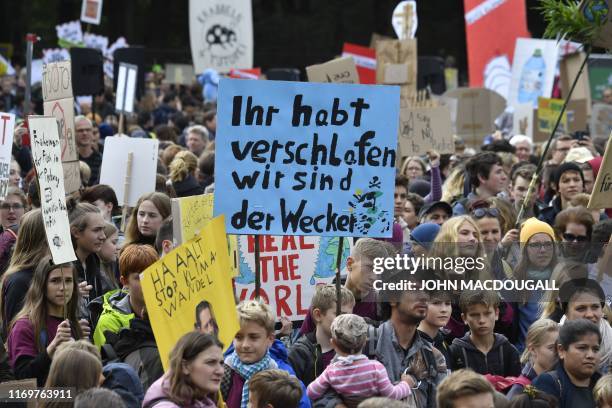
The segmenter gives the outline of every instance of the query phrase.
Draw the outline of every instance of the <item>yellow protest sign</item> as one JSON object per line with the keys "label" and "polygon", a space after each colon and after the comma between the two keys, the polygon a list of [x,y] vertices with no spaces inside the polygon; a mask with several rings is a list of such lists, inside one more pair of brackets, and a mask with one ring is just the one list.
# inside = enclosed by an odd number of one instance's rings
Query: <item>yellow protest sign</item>
{"label": "yellow protest sign", "polygon": [[[551,98],[540,98],[538,100],[538,112],[537,127],[540,132],[544,132],[548,135],[552,130],[563,107],[564,100]],[[564,113],[561,122],[562,129],[566,130],[568,129],[567,122],[567,113]]]}
{"label": "yellow protest sign", "polygon": [[220,216],[212,220],[201,230],[199,235],[189,240],[175,249],[163,258],[145,270],[141,276],[141,285],[148,313],[164,369],[168,368],[168,360],[170,351],[180,337],[196,328],[196,310],[203,301],[208,302],[210,316],[213,320],[213,326],[218,328],[218,336],[227,349],[239,327],[230,274],[228,273],[229,265],[224,217]]}
{"label": "yellow protest sign", "polygon": [[[172,199],[173,232],[174,238],[177,244],[181,244],[187,240],[199,234],[200,230],[210,222],[213,218],[213,212],[214,194],[203,194],[192,196]],[[230,256],[230,268],[233,276],[239,276],[238,265],[238,244],[236,235],[228,235],[228,248]]]}

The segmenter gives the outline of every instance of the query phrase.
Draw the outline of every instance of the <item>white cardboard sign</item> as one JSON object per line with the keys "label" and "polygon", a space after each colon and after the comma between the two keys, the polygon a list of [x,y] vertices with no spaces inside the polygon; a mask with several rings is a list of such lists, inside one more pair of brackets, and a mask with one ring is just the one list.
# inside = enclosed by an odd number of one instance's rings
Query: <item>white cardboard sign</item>
{"label": "white cardboard sign", "polygon": [[135,65],[124,63],[119,64],[115,109],[117,112],[128,113],[132,113],[134,110],[135,92],[136,88],[138,67]]}
{"label": "white cardboard sign", "polygon": [[155,139],[148,139],[114,136],[105,138],[104,151],[100,179],[100,184],[107,184],[114,189],[119,203],[125,203],[125,181],[127,170],[128,155],[131,151],[133,155],[131,177],[128,198],[128,206],[135,206],[140,196],[155,190],[155,183],[157,171],[158,149],[159,141]]}
{"label": "white cardboard sign", "polygon": [[15,123],[15,114],[0,112],[0,200],[5,198],[9,183],[10,168],[12,157],[12,150],[13,134]]}
{"label": "white cardboard sign", "polygon": [[54,264],[58,265],[76,260],[72,244],[67,209],[65,203],[65,194],[61,156],[59,131],[56,117],[30,116],[29,121],[31,136],[32,157],[37,171],[40,191],[40,199],[48,244],[50,248]]}
{"label": "white cardboard sign", "polygon": [[102,11],[103,0],[83,0],[80,20],[87,23],[98,25],[100,24]]}

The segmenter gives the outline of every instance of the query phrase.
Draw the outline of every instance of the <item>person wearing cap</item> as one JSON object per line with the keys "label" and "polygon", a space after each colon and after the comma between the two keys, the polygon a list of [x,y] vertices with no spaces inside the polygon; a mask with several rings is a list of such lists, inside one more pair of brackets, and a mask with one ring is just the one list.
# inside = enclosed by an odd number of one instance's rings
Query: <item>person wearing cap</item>
{"label": "person wearing cap", "polygon": [[419,219],[421,224],[430,222],[436,224],[441,225],[453,215],[453,209],[447,202],[443,201],[437,201],[424,205],[419,212]]}
{"label": "person wearing cap", "polygon": [[556,192],[555,196],[550,203],[548,207],[542,209],[538,217],[541,220],[553,226],[557,214],[563,210],[569,207],[571,198],[578,194],[584,192],[584,177],[581,169],[576,163],[568,162],[560,165],[555,172],[553,180]]}
{"label": "person wearing cap", "polygon": [[426,253],[430,250],[431,246],[440,230],[440,225],[430,222],[419,225],[411,231],[410,236],[411,247],[410,252],[416,257],[427,254]]}
{"label": "person wearing cap", "polygon": [[[555,236],[553,228],[548,224],[535,218],[530,218],[523,223],[520,232],[520,258],[513,272],[513,278],[519,281],[527,279],[534,280],[549,280],[557,260],[554,246]],[[539,318],[540,311],[539,303],[542,293],[535,292],[530,294],[516,293],[513,300],[521,300],[514,304],[516,314],[518,318],[519,333],[517,347],[521,352],[524,348],[526,335],[531,324]]]}

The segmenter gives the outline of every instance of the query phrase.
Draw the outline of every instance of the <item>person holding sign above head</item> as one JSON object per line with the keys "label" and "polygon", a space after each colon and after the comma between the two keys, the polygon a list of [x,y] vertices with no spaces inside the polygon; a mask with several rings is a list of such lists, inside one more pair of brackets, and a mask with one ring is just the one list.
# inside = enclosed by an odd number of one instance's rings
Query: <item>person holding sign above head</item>
{"label": "person holding sign above head", "polygon": [[[76,203],[74,199],[68,199],[67,203],[72,241],[77,259],[74,264],[78,274],[79,287],[84,298],[85,304],[111,290],[116,289],[108,278],[101,272],[100,261],[98,255],[106,239],[105,230],[105,222],[99,209],[90,203]],[[83,305],[82,314],[91,317]]]}
{"label": "person holding sign above head", "polygon": [[157,233],[164,219],[171,215],[171,204],[170,199],[166,194],[157,192],[146,194],[139,198],[134,211],[126,228],[126,245],[134,243],[154,246]]}
{"label": "person holding sign above head", "polygon": [[77,271],[70,265],[53,265],[51,256],[44,256],[38,263],[22,309],[9,325],[8,348],[10,363],[17,379],[36,378],[38,386],[42,386],[46,380],[54,353],[59,345],[73,339],[80,339],[84,337],[84,332],[78,321],[78,309],[79,291],[77,281]]}
{"label": "person holding sign above head", "polygon": [[136,316],[142,318],[145,307],[144,299],[140,282],[140,274],[159,259],[154,248],[148,245],[130,244],[122,249],[119,260],[120,278],[122,286],[127,289],[127,293],[123,291],[115,291],[104,294],[103,299],[103,311],[97,323],[93,336],[94,342],[99,347],[106,343],[106,332],[118,333],[121,329],[129,327],[131,319]]}
{"label": "person holding sign above head", "polygon": [[102,156],[94,147],[93,125],[91,121],[84,116],[77,116],[74,120],[76,135],[76,143],[79,156],[79,159],[87,164],[91,170],[91,176],[89,180],[89,185],[93,185],[98,184],[100,175],[100,170],[102,163]]}
{"label": "person holding sign above head", "polygon": [[[281,369],[294,375],[294,371],[287,360],[287,352],[282,342],[275,339],[274,327],[275,323],[275,317],[269,306],[258,301],[242,301],[237,307],[240,324],[240,330],[236,334],[232,346],[228,349],[224,363],[225,371],[221,385],[221,391],[228,408],[246,408],[249,398],[249,390],[248,381],[257,373],[269,369]],[[300,408],[311,407],[306,392],[305,387],[300,383],[303,390],[303,396],[299,404]]]}
{"label": "person holding sign above head", "polygon": [[222,344],[215,336],[194,331],[186,334],[180,338],[170,353],[169,369],[166,374],[156,381],[147,391],[142,405],[143,408],[177,408],[182,407],[213,408],[217,407],[218,394],[224,371],[223,364]]}

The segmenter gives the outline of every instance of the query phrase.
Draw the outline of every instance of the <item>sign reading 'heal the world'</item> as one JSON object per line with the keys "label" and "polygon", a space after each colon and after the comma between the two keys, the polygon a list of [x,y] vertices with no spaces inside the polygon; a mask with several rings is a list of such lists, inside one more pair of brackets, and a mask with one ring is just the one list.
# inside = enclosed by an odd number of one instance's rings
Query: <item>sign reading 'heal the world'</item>
{"label": "sign reading 'heal the world'", "polygon": [[391,86],[374,86],[265,81],[222,80],[219,87],[218,110],[218,136],[216,168],[215,214],[225,214],[228,233],[245,234],[390,237],[393,218],[393,191],[394,184],[399,110],[399,88]]}

